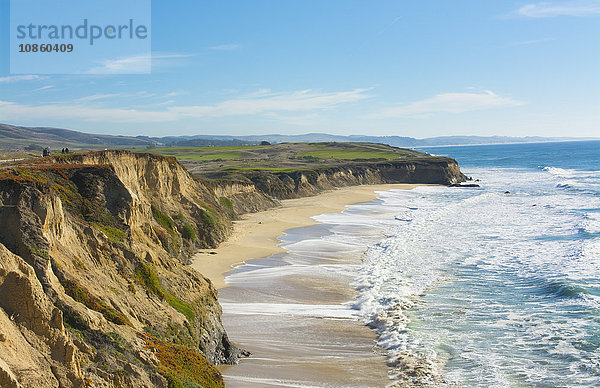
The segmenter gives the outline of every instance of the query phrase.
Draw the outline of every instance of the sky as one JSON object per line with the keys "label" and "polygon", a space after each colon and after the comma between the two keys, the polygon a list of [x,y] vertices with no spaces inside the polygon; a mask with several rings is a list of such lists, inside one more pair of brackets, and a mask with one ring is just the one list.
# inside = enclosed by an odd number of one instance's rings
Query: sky
{"label": "sky", "polygon": [[537,1],[487,0],[309,0],[151,1],[151,74],[110,74],[148,61],[150,56],[137,54],[113,58],[98,63],[108,74],[10,74],[10,54],[9,0],[0,0],[0,123],[29,126],[49,126],[104,134],[163,136],[206,134],[232,135],[325,133],[423,137],[457,135],[502,136],[600,136],[600,0]]}

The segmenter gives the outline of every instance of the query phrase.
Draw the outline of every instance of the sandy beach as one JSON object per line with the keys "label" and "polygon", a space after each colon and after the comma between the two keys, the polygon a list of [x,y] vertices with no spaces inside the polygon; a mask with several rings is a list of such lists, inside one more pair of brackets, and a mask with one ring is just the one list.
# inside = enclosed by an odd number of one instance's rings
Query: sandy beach
{"label": "sandy beach", "polygon": [[[333,266],[357,265],[361,261],[362,249],[318,252],[318,248],[310,255],[301,254],[304,268],[315,268],[305,273],[290,272],[290,261],[299,253],[282,248],[294,241],[308,241],[328,232],[328,226],[318,223],[313,216],[344,211],[349,205],[369,202],[377,198],[377,192],[392,190],[409,190],[416,186],[407,184],[389,184],[346,187],[326,192],[317,196],[282,201],[281,207],[257,213],[244,215],[241,220],[235,222],[232,237],[216,249],[205,250],[195,255],[192,265],[219,288],[219,300],[223,307],[223,322],[231,339],[241,347],[251,352],[252,356],[233,366],[219,365],[228,387],[326,386],[382,387],[389,383],[386,353],[376,345],[376,334],[353,315],[344,305],[355,296],[350,277],[335,271],[328,274],[318,270],[322,265]],[[256,278],[247,272],[261,267],[267,276]],[[229,277],[231,284],[225,283],[225,272]]]}
{"label": "sandy beach", "polygon": [[326,213],[334,213],[342,211],[349,205],[374,200],[377,196],[376,192],[397,189],[409,190],[416,186],[409,184],[384,184],[376,185],[351,186],[325,192],[317,196],[283,200],[280,207],[261,212],[243,215],[241,220],[235,221],[232,235],[217,248],[213,249],[202,250],[192,258],[192,266],[206,277],[210,279],[217,288],[226,287],[224,274],[247,260],[266,257],[285,251],[279,247],[278,237],[284,235],[286,230],[313,225],[318,223],[310,217]]}

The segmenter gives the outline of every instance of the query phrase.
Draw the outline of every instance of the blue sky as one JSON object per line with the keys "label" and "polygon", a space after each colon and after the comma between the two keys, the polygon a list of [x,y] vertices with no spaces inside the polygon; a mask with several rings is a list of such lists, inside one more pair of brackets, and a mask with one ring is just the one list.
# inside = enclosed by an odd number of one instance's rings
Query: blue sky
{"label": "blue sky", "polygon": [[[9,0],[0,0],[0,122],[30,126],[53,126],[91,132],[128,135],[255,134],[277,133],[292,134],[315,132],[423,137],[448,135],[567,136],[600,136],[600,0],[536,1],[487,0],[357,1],[350,0],[152,1],[152,74],[11,75],[9,63]],[[110,60],[102,65],[119,70],[148,59],[134,55]]]}

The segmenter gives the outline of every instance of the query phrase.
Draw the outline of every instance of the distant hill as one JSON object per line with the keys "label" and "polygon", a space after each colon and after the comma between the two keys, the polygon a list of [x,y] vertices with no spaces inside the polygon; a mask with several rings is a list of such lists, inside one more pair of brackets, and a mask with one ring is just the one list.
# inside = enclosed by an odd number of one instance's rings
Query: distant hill
{"label": "distant hill", "polygon": [[283,135],[279,134],[236,136],[222,135],[170,136],[162,137],[136,136],[137,137],[92,134],[66,129],[46,127],[26,127],[7,124],[0,124],[0,150],[9,150],[36,149],[40,147],[50,147],[54,149],[60,149],[66,147],[74,149],[135,148],[172,147],[225,146],[233,146],[254,145],[266,140],[271,143],[326,142],[365,142],[386,144],[397,147],[419,147],[453,145],[496,144],[530,142],[564,141],[569,140],[590,140],[591,138],[514,137],[498,136],[485,137],[479,136],[448,136],[419,139],[400,136],[373,136],[355,135],[345,136],[320,133],[311,133],[299,135]]}
{"label": "distant hill", "polygon": [[306,142],[356,142],[379,143],[386,144],[397,147],[420,147],[487,144],[526,143],[560,141],[585,140],[595,140],[599,138],[539,137],[535,136],[521,137],[495,136],[448,136],[434,137],[419,139],[410,137],[396,136],[376,136],[354,135],[345,136],[320,133],[310,133],[299,135],[285,135],[277,134],[238,136],[202,135],[187,137],[191,139],[217,139],[224,140],[233,138],[243,140],[258,142],[263,141],[267,141],[271,143],[280,143],[287,142],[291,143]]}
{"label": "distant hill", "polygon": [[147,138],[140,138],[134,137],[91,134],[65,129],[44,127],[29,127],[15,126],[7,124],[0,124],[0,149],[21,149],[27,147],[50,147],[54,149],[66,147],[71,148],[83,148],[92,149],[115,148],[149,147],[157,145],[155,141]]}

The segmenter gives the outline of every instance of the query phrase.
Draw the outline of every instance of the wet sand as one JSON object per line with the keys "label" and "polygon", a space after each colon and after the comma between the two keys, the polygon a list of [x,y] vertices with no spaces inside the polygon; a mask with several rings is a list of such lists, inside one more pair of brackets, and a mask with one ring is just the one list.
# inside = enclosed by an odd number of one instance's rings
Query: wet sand
{"label": "wet sand", "polygon": [[328,191],[316,196],[285,200],[281,201],[282,206],[262,212],[247,214],[242,216],[241,220],[235,221],[232,235],[216,249],[208,249],[199,251],[192,259],[192,266],[206,277],[210,279],[217,288],[222,288],[227,286],[224,280],[224,274],[236,266],[242,264],[247,260],[265,257],[286,251],[279,246],[278,237],[285,235],[285,230],[313,225],[317,223],[312,217],[320,214],[341,212],[349,205],[369,201],[376,198],[376,191],[399,189],[409,190],[416,186],[409,184],[385,184],[383,185],[369,185],[345,187],[336,190]]}
{"label": "wet sand", "polygon": [[[353,299],[356,291],[351,287],[352,277],[342,269],[361,263],[363,250],[344,246],[334,249],[315,247],[313,252],[311,243],[308,251],[296,248],[284,249],[300,241],[315,240],[332,232],[325,226],[310,218],[320,214],[342,212],[348,205],[370,201],[376,198],[376,191],[395,189],[412,189],[414,185],[399,184],[350,187],[329,192],[313,197],[282,201],[281,207],[263,212],[247,215],[235,224],[232,238],[216,249],[203,251],[194,257],[193,266],[219,286],[219,300],[223,307],[223,322],[231,340],[253,354],[235,366],[219,366],[228,387],[384,387],[390,383],[385,353],[376,346],[376,334],[363,324],[345,304]],[[227,271],[227,284],[223,277]]]}

